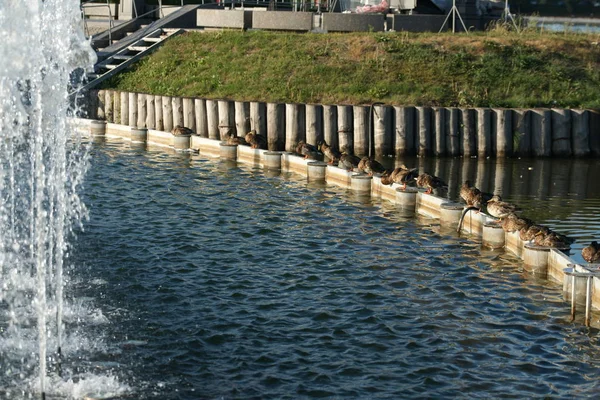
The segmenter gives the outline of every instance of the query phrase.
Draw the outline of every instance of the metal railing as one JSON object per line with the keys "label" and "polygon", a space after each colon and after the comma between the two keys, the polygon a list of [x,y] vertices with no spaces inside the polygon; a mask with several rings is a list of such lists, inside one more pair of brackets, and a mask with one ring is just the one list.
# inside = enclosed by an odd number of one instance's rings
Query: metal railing
{"label": "metal railing", "polygon": [[95,8],[100,7],[104,8],[105,6],[108,10],[109,24],[108,34],[109,38],[109,44],[112,40],[112,30],[114,26],[114,18],[112,14],[112,10],[110,6],[109,0],[106,0],[104,5],[93,0],[88,0],[86,1],[82,1],[80,5],[84,27],[84,32],[86,35],[86,37],[90,37],[89,30],[85,13],[84,8],[85,5],[88,5],[87,8]]}

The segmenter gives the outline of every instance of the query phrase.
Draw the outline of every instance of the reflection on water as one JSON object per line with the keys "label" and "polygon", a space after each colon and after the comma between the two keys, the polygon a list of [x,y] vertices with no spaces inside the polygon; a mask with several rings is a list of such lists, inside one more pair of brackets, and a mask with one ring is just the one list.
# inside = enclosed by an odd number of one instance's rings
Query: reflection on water
{"label": "reflection on water", "polygon": [[[133,389],[132,398],[157,399],[239,398],[488,398],[587,397],[597,394],[600,354],[594,331],[569,322],[569,313],[559,285],[525,275],[519,259],[508,253],[485,251],[476,241],[442,230],[436,221],[423,217],[403,218],[392,203],[358,195],[335,186],[306,182],[306,177],[285,173],[266,177],[262,170],[187,154],[132,150],[128,146],[110,142],[96,147],[85,193],[91,219],[73,247],[74,278],[98,283],[77,288],[101,309],[107,320],[97,330],[114,340],[104,352],[90,355],[88,362],[106,365]],[[553,170],[555,163],[516,161],[497,165],[495,161],[407,159],[406,163],[437,174],[452,183],[471,178],[485,190],[501,189],[504,196],[528,207],[537,203],[536,218],[559,223],[559,211],[572,218],[575,207],[560,203],[586,202],[585,197],[571,194],[569,178],[574,164],[567,163],[569,174],[556,173],[547,189],[540,185],[541,177]],[[583,185],[587,196],[598,192],[587,184]],[[457,197],[457,188],[453,185],[448,196]],[[586,174],[596,169],[590,162]],[[578,227],[583,233],[589,226]]]}

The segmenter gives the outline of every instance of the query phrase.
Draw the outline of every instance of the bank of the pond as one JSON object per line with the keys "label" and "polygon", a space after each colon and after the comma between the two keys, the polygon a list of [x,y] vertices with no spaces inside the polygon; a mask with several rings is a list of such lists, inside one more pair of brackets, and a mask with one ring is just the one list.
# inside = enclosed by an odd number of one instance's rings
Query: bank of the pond
{"label": "bank of the pond", "polygon": [[252,31],[190,32],[168,41],[160,50],[105,83],[103,89],[145,93],[156,95],[289,103],[350,104],[356,105],[380,102],[391,105],[462,107],[499,107],[522,108],[552,107],[569,108],[600,108],[600,35],[593,35],[541,33],[534,30],[517,33],[495,30],[464,35],[401,32],[336,34],[296,34]]}
{"label": "bank of the pond", "polygon": [[[379,177],[357,173],[320,162],[308,160],[291,153],[253,149],[248,146],[228,145],[220,141],[193,135],[174,135],[168,132],[110,124],[103,121],[78,120],[75,123],[88,128],[93,139],[101,141],[110,136],[130,140],[136,146],[149,144],[171,148],[181,151],[193,150],[212,157],[216,157],[229,161],[237,161],[267,170],[291,172],[305,176],[309,182],[321,182],[336,185],[350,190],[360,196],[375,197],[390,201],[398,207],[398,213],[406,217],[418,214],[439,220],[441,226],[453,232],[457,230],[468,234],[480,239],[483,246],[493,250],[504,249],[521,258],[525,269],[534,275],[562,283],[566,298],[572,299],[572,311],[574,319],[578,302],[585,312],[584,324],[592,325],[591,308],[600,309],[600,279],[596,274],[599,265],[578,262],[569,256],[570,248],[554,248],[535,245],[528,241],[521,240],[518,232],[505,232],[498,224],[494,224],[495,219],[484,213],[466,208],[461,204],[452,202],[447,199],[410,188],[403,190],[399,184],[383,185]],[[464,210],[464,223],[458,223]]]}
{"label": "bank of the pond", "polygon": [[600,111],[594,110],[547,108],[527,109],[389,106],[380,103],[367,106],[248,102],[157,95],[107,90],[93,91],[89,94],[85,112],[88,117],[118,124],[170,132],[176,125],[184,125],[201,137],[226,141],[231,135],[243,136],[252,129],[265,139],[270,151],[294,151],[301,140],[316,146],[323,140],[335,149],[346,149],[359,156],[372,155],[379,157],[394,155],[489,157],[535,156],[540,157],[600,156]]}

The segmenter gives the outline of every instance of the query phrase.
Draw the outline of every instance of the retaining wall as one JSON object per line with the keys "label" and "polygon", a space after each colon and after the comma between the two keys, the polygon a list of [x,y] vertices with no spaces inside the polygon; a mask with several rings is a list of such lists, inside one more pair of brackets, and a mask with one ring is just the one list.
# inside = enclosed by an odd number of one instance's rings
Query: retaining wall
{"label": "retaining wall", "polygon": [[[322,162],[308,160],[289,152],[277,152],[255,149],[240,145],[228,145],[220,141],[197,135],[176,136],[168,132],[144,128],[133,127],[97,120],[76,119],[74,123],[88,131],[93,140],[100,141],[112,137],[130,140],[136,144],[166,147],[184,151],[196,151],[206,156],[244,163],[269,170],[297,173],[307,177],[307,181],[320,181],[339,186],[363,195],[381,198],[396,204],[399,212],[404,216],[419,214],[439,221],[441,226],[456,231],[465,205],[450,202],[444,198],[411,188],[404,190],[398,185],[382,185],[379,177],[372,177],[352,171],[348,171]],[[598,265],[578,264],[569,257],[569,249],[560,249],[543,248],[521,240],[517,233],[504,232],[499,225],[494,223],[495,219],[484,212],[467,211],[459,231],[481,241],[483,247],[487,247],[494,250],[503,249],[521,258],[525,269],[531,274],[561,283],[565,292],[565,298],[569,298],[574,282],[579,294],[573,305],[579,302],[588,303],[592,308],[600,309],[600,279],[592,274],[598,269]],[[569,274],[570,269],[580,274],[575,279]],[[588,276],[590,280],[589,294],[586,289]],[[583,278],[581,274],[590,274]]]}
{"label": "retaining wall", "polygon": [[334,147],[346,145],[358,155],[372,154],[376,156],[393,155],[488,157],[573,157],[600,156],[600,112],[595,110],[474,108],[476,109],[431,107],[320,105],[283,104],[159,96],[103,90],[90,91],[84,117],[132,126],[171,130],[174,125],[184,124],[194,130],[202,137],[221,137],[228,134],[243,136],[249,128],[255,129],[268,138],[269,150],[278,151],[288,149],[300,139],[314,145],[323,138]]}

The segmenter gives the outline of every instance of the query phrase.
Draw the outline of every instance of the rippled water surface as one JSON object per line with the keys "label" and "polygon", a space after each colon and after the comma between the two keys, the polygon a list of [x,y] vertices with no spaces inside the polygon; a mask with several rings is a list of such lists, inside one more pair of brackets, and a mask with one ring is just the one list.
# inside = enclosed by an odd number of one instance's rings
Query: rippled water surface
{"label": "rippled water surface", "polygon": [[[398,217],[392,204],[359,197],[334,186],[308,184],[298,175],[267,176],[263,171],[229,164],[197,155],[169,153],[162,149],[137,150],[124,143],[95,144],[85,195],[91,218],[78,236],[72,258],[74,295],[94,304],[105,318],[88,334],[108,343],[107,348],[90,355],[88,362],[97,363],[132,388],[129,397],[149,399],[347,398],[537,398],[546,396],[560,398],[594,397],[599,390],[600,356],[596,331],[569,321],[569,310],[558,284],[533,278],[524,273],[520,261],[508,253],[483,251],[478,242],[439,228],[436,220]],[[577,200],[585,207],[585,196],[579,200],[569,193],[559,198],[539,196],[542,205],[564,204],[565,214],[540,210],[539,218],[559,224],[563,218],[584,220],[585,210],[571,206]],[[511,191],[509,184],[504,197],[535,205],[538,193]],[[433,165],[447,179],[462,180],[462,166],[453,174],[454,165]],[[567,223],[565,230],[575,232],[577,223]],[[583,229],[578,234],[585,239],[594,232]],[[588,210],[598,210],[598,203],[591,202]],[[518,186],[518,178],[511,172],[511,182]]]}

